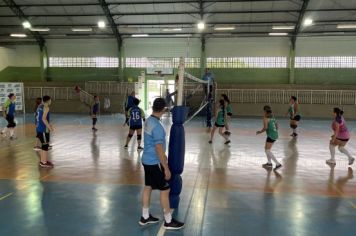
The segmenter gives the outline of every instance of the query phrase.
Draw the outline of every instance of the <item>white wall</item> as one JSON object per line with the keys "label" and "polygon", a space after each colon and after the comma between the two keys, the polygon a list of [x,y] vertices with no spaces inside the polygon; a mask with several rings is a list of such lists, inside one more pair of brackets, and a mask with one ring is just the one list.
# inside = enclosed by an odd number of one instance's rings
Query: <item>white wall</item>
{"label": "white wall", "polygon": [[227,39],[219,38],[212,38],[207,40],[206,45],[206,57],[250,57],[259,56],[263,57],[288,56],[290,48],[290,41],[288,38],[274,37],[269,37],[267,38],[225,38]]}
{"label": "white wall", "polygon": [[190,39],[182,38],[173,39],[155,38],[130,38],[124,40],[124,48],[126,57],[182,57],[200,57],[200,53],[201,47],[200,39],[194,38]]}
{"label": "white wall", "polygon": [[1,47],[0,48],[0,71],[4,69],[9,66],[18,67],[40,67],[40,51],[38,46],[36,45],[15,45],[17,46]]}
{"label": "white wall", "polygon": [[68,39],[66,40],[47,40],[46,43],[48,55],[50,57],[101,57],[99,56],[106,57],[118,57],[118,50],[116,40],[112,39],[87,39],[89,40],[81,39]]}
{"label": "white wall", "polygon": [[325,37],[303,38],[298,38],[296,46],[296,56],[356,56],[356,37],[344,37],[338,36],[340,37]]}
{"label": "white wall", "polygon": [[14,55],[13,54],[12,50],[9,49],[4,47],[0,47],[0,71],[1,71],[10,65]]}

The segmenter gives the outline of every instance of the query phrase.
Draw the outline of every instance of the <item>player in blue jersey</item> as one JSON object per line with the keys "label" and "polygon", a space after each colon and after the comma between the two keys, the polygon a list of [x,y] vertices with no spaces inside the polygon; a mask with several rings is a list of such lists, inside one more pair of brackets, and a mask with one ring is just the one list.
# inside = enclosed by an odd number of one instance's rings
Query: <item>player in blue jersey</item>
{"label": "player in blue jersey", "polygon": [[92,129],[93,131],[97,131],[98,129],[96,128],[97,118],[98,113],[100,113],[100,101],[98,96],[96,94],[94,97],[94,103],[91,110],[92,122]]}
{"label": "player in blue jersey", "polygon": [[6,136],[7,129],[9,131],[10,135],[10,139],[15,139],[15,135],[14,135],[16,124],[14,119],[15,119],[16,100],[16,96],[12,93],[11,92],[8,96],[8,98],[4,104],[3,105],[3,117],[7,120],[8,124],[6,128],[0,133],[5,136]]}
{"label": "player in blue jersey", "polygon": [[[136,91],[132,91],[130,95],[127,98],[124,105],[125,109],[125,113],[127,114],[127,112],[128,112],[130,108],[134,106],[135,92]],[[129,117],[126,116],[126,118],[124,126],[127,124],[129,127]]]}
{"label": "player in blue jersey", "polygon": [[43,96],[42,100],[42,104],[38,107],[37,112],[37,123],[36,127],[37,137],[40,141],[41,142],[41,146],[40,163],[39,162],[40,167],[47,168],[52,168],[53,164],[49,161],[47,159],[49,147],[50,133],[51,132],[53,132],[53,128],[51,124],[50,123],[50,111],[49,107],[51,104],[51,97],[46,95],[47,96]]}
{"label": "player in blue jersey", "polygon": [[[37,111],[38,107],[42,104],[42,99],[43,98],[39,97],[37,99],[36,97],[34,111],[35,123],[36,129],[37,127]],[[37,137],[37,134],[36,136],[36,140],[34,148],[35,151],[39,151],[41,150],[40,141]]]}
{"label": "player in blue jersey", "polygon": [[129,109],[127,113],[127,117],[129,124],[129,133],[127,137],[126,143],[124,147],[127,148],[129,143],[135,132],[136,130],[137,134],[138,150],[142,150],[141,144],[142,136],[142,120],[145,121],[145,114],[143,110],[139,107],[138,106],[140,102],[140,100],[136,98],[134,98],[133,102],[133,106]]}

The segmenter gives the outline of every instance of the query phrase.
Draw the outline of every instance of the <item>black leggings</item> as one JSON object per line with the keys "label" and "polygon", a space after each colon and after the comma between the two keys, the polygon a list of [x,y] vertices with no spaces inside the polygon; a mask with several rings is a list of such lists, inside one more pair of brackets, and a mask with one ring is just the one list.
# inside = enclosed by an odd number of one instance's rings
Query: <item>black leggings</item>
{"label": "black leggings", "polygon": [[97,122],[97,118],[93,118],[92,120],[93,120],[92,124],[94,125],[92,126],[95,126]]}

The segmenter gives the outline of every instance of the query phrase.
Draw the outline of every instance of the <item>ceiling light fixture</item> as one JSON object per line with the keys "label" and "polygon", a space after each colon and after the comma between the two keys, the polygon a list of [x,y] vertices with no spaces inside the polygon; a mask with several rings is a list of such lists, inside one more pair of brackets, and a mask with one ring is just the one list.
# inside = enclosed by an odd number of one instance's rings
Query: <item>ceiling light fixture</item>
{"label": "ceiling light fixture", "polygon": [[197,28],[200,30],[204,30],[205,28],[205,23],[204,22],[200,22],[197,24]]}
{"label": "ceiling light fixture", "polygon": [[305,26],[309,26],[313,25],[313,20],[310,18],[308,18],[304,20],[303,25]]}
{"label": "ceiling light fixture", "polygon": [[21,34],[13,33],[15,34],[10,34],[11,38],[12,37],[24,38],[28,36],[25,34]]}
{"label": "ceiling light fixture", "polygon": [[134,34],[130,36],[134,37],[147,37],[150,35],[146,34]]}
{"label": "ceiling light fixture", "polygon": [[91,32],[92,30],[92,28],[72,28],[71,30],[74,32]]}
{"label": "ceiling light fixture", "polygon": [[106,23],[103,21],[99,21],[98,23],[98,27],[101,28],[105,28],[106,27]]}
{"label": "ceiling light fixture", "polygon": [[182,31],[182,29],[180,28],[168,28],[166,29],[162,29],[163,32],[169,32]]}
{"label": "ceiling light fixture", "polygon": [[43,32],[47,32],[51,30],[48,28],[30,28],[31,31]]}
{"label": "ceiling light fixture", "polygon": [[341,24],[337,25],[337,28],[340,29],[356,29],[356,24]]}
{"label": "ceiling light fixture", "polygon": [[270,36],[286,36],[289,34],[287,33],[269,33]]}
{"label": "ceiling light fixture", "polygon": [[25,29],[27,29],[31,28],[31,23],[28,21],[24,21],[22,24]]}
{"label": "ceiling light fixture", "polygon": [[295,29],[295,26],[273,26],[272,29],[275,30],[290,30]]}
{"label": "ceiling light fixture", "polygon": [[215,27],[214,30],[219,31],[220,31],[235,30],[235,27]]}

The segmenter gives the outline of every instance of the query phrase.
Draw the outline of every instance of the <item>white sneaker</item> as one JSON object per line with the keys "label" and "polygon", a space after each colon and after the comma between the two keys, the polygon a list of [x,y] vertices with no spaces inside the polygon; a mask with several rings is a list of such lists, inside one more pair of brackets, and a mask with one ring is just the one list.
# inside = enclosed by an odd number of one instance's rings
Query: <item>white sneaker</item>
{"label": "white sneaker", "polygon": [[355,159],[356,158],[351,158],[349,161],[349,165],[352,165],[354,163]]}
{"label": "white sneaker", "polygon": [[330,159],[326,160],[326,162],[327,164],[336,165],[336,163],[334,159]]}

